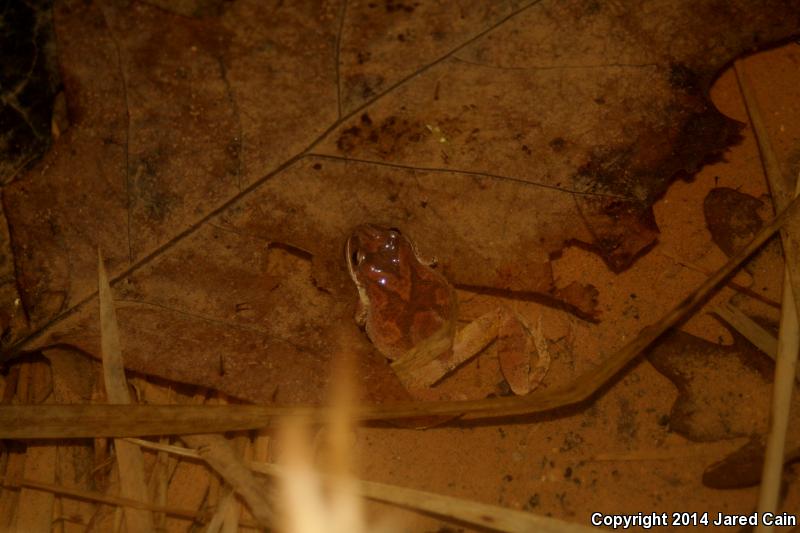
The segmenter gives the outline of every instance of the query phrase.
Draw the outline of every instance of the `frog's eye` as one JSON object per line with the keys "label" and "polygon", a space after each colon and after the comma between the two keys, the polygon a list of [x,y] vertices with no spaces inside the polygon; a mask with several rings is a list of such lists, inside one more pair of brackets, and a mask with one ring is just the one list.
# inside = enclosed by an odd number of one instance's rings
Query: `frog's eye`
{"label": "frog's eye", "polygon": [[361,251],[357,250],[354,250],[351,255],[351,264],[355,267],[359,266],[360,264],[364,259],[364,255]]}

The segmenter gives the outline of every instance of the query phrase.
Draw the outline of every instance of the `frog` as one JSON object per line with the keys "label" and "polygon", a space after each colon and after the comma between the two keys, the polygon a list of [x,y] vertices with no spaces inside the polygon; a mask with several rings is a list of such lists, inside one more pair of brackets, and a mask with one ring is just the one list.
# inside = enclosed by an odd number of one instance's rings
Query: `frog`
{"label": "frog", "polygon": [[[436,260],[428,260],[422,257],[413,241],[398,229],[369,223],[359,225],[351,231],[345,245],[345,257],[350,277],[357,288],[358,298],[355,320],[363,329],[374,347],[389,360],[391,367],[411,396],[427,397],[425,392],[440,382],[458,367],[480,353],[493,341],[497,341],[500,368],[511,390],[518,395],[528,394],[539,386],[547,374],[550,364],[547,339],[542,335],[541,317],[536,328],[530,328],[520,316],[505,305],[500,305],[458,330],[458,300],[455,288],[438,269]],[[537,363],[530,366],[534,356]]]}

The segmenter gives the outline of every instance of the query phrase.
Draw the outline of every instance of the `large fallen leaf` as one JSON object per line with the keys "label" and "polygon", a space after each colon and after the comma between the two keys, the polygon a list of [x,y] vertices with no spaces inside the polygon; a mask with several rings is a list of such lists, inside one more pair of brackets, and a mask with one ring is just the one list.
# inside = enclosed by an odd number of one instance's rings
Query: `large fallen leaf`
{"label": "large fallen leaf", "polygon": [[721,67],[743,52],[796,35],[800,26],[800,1],[665,1],[631,4],[571,2],[399,3],[268,3],[244,0],[232,3],[187,3],[178,14],[149,4],[59,2],[54,16],[71,124],[39,166],[4,192],[17,280],[29,326],[9,332],[9,354],[51,343],[69,343],[97,355],[96,318],[93,314],[93,250],[99,245],[109,254],[127,366],[150,374],[217,387],[236,396],[262,401],[318,401],[327,381],[329,360],[340,337],[357,339],[349,348],[361,354],[367,386],[381,397],[403,391],[351,322],[354,294],[345,275],[341,247],[350,228],[367,220],[400,227],[459,285],[546,299],[584,316],[594,313],[592,289],[576,284],[561,286],[553,278],[549,260],[571,242],[595,249],[613,269],[626,268],[657,236],[650,206],[678,173],[692,173],[735,139],[740,125],[716,112],[705,92]]}
{"label": "large fallen leaf", "polygon": [[733,332],[734,344],[727,346],[719,345],[680,331],[675,331],[667,336],[647,354],[647,358],[656,368],[676,385],[678,393],[670,415],[670,429],[693,441],[712,441],[763,433],[768,426],[768,410],[770,398],[772,364],[769,358],[749,343],[737,333]]}
{"label": "large fallen leaf", "polygon": [[711,190],[704,200],[704,214],[707,227],[711,235],[712,241],[729,257],[753,238],[764,223],[759,215],[759,209],[764,205],[758,199],[734,189],[719,187]]}

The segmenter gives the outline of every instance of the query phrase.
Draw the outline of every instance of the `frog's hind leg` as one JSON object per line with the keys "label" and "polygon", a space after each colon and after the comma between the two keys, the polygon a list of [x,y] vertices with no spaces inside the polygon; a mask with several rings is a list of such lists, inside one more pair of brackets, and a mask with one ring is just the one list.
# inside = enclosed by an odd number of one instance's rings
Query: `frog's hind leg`
{"label": "frog's hind leg", "polygon": [[[443,379],[458,367],[477,355],[493,341],[497,339],[499,364],[504,377],[515,394],[523,395],[535,389],[545,377],[550,365],[550,358],[547,341],[541,330],[541,317],[535,329],[529,328],[519,316],[508,308],[502,306],[479,317],[457,332],[452,342],[452,351],[444,349],[447,339],[439,335],[433,336],[391,365],[408,390],[429,388]],[[531,358],[535,353],[537,357],[536,365],[531,368]],[[436,358],[431,354],[442,354]]]}
{"label": "frog's hind leg", "polygon": [[[531,328],[515,313],[507,309],[498,328],[498,357],[501,370],[512,391],[518,395],[525,395],[537,388],[544,378],[549,369],[551,361],[547,341],[542,332],[541,315],[538,320],[536,328]],[[537,360],[535,366],[531,369],[531,357],[535,352]]]}
{"label": "frog's hind leg", "polygon": [[[392,366],[406,387],[412,389],[430,387],[443,379],[458,367],[478,354],[497,337],[498,328],[502,315],[497,309],[481,316],[457,332],[451,340],[452,349],[431,350],[427,341],[424,346],[414,349],[401,359],[394,362]],[[431,353],[441,354],[437,357],[431,358]],[[424,358],[420,354],[428,354]]]}
{"label": "frog's hind leg", "polygon": [[542,331],[542,318],[540,314],[537,323],[536,328],[530,329],[529,333],[535,344],[537,356],[537,363],[531,371],[529,378],[531,386],[531,391],[537,388],[545,377],[550,367],[551,359],[548,341]]}

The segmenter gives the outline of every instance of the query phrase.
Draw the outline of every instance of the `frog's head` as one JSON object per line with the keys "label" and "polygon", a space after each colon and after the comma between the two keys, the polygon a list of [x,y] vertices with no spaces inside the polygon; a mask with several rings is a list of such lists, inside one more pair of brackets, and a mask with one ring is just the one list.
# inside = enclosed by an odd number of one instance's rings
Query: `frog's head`
{"label": "frog's head", "polygon": [[435,344],[436,353],[442,353],[450,347],[455,330],[456,304],[455,293],[444,277],[419,260],[415,247],[409,238],[396,229],[370,224],[357,226],[351,233],[345,247],[346,259],[350,275],[358,290],[359,304],[356,313],[356,321],[365,328],[369,337],[381,353],[391,360],[397,360],[412,349],[424,344],[426,350]]}
{"label": "frog's head", "polygon": [[413,259],[414,255],[413,244],[396,229],[383,227],[371,224],[362,224],[352,231],[347,241],[345,249],[346,259],[350,275],[356,285],[360,288],[369,285],[377,285],[385,288],[401,279],[405,270],[408,266],[407,262]]}

